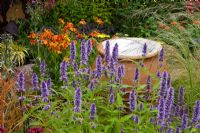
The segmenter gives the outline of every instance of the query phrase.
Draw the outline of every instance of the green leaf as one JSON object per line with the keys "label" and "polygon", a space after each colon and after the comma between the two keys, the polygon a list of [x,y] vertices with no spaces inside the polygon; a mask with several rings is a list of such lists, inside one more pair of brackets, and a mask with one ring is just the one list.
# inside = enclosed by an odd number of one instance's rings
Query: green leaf
{"label": "green leaf", "polygon": [[123,101],[122,98],[118,92],[117,94],[117,104],[118,106],[122,106],[123,105]]}

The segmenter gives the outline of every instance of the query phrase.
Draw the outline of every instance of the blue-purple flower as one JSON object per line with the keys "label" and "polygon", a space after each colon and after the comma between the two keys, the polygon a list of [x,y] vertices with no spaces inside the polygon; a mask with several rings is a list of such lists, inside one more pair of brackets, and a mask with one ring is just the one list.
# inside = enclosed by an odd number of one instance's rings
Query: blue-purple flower
{"label": "blue-purple flower", "polygon": [[81,63],[85,64],[86,66],[88,59],[87,48],[85,42],[86,41],[82,41],[81,46]]}
{"label": "blue-purple flower", "polygon": [[158,120],[158,124],[162,125],[165,118],[165,103],[164,98],[160,97],[159,101],[158,110],[157,118]]}
{"label": "blue-purple flower", "polygon": [[182,85],[179,90],[178,99],[178,105],[181,106],[183,105],[184,101],[184,87]]}
{"label": "blue-purple flower", "polygon": [[200,101],[199,100],[195,102],[194,110],[193,111],[193,115],[191,123],[192,124],[196,125],[196,124],[198,121],[200,117]]}
{"label": "blue-purple flower", "polygon": [[167,74],[166,70],[164,73],[163,71],[162,78],[160,88],[159,96],[161,97],[165,97],[166,95],[166,90],[167,92],[166,87]]}
{"label": "blue-purple flower", "polygon": [[109,100],[110,104],[113,104],[115,99],[114,98],[114,92],[113,94],[111,91]]}
{"label": "blue-purple flower", "polygon": [[100,78],[102,74],[102,60],[100,54],[97,58],[96,63],[96,74],[97,78]]}
{"label": "blue-purple flower", "polygon": [[162,48],[159,54],[159,59],[158,57],[159,62],[163,62],[164,60],[164,49]]}
{"label": "blue-purple flower", "polygon": [[188,114],[183,114],[182,118],[182,122],[181,126],[182,130],[186,129],[188,126]]}
{"label": "blue-purple flower", "polygon": [[44,102],[48,102],[49,91],[47,85],[47,83],[43,81],[41,84],[41,93],[42,101]]}
{"label": "blue-purple flower", "polygon": [[76,47],[74,42],[73,40],[70,46],[70,62],[74,62],[76,58]]}
{"label": "blue-purple flower", "polygon": [[90,107],[90,119],[93,120],[94,120],[96,112],[96,107],[95,103],[92,103]]}
{"label": "blue-purple flower", "polygon": [[166,99],[165,104],[165,114],[166,116],[170,116],[172,109],[174,101],[174,89],[173,88],[169,88],[168,90]]}
{"label": "blue-purple flower", "polygon": [[146,85],[146,100],[148,100],[150,96],[151,83],[151,79],[150,75],[147,76]]}
{"label": "blue-purple flower", "polygon": [[145,43],[142,50],[142,56],[146,56],[147,52],[147,44]]}
{"label": "blue-purple flower", "polygon": [[139,69],[137,67],[135,70],[134,78],[134,82],[137,83],[138,83],[139,77]]}
{"label": "blue-purple flower", "polygon": [[60,64],[60,80],[63,81],[65,80],[66,74],[67,65],[66,61],[63,60]]}
{"label": "blue-purple flower", "polygon": [[32,78],[33,91],[34,90],[38,90],[38,77],[36,73],[33,73]]}
{"label": "blue-purple flower", "polygon": [[91,91],[93,91],[95,86],[94,85],[94,80],[91,80],[89,87]]}
{"label": "blue-purple flower", "polygon": [[87,52],[88,58],[91,53],[92,51],[92,41],[90,40],[88,40],[87,47]]}
{"label": "blue-purple flower", "polygon": [[80,88],[77,88],[75,92],[74,99],[74,112],[80,112],[81,111],[82,97],[82,92]]}
{"label": "blue-purple flower", "polygon": [[136,105],[137,107],[136,103],[137,99],[135,90],[131,90],[129,96],[129,106],[131,111],[137,110],[136,109]]}
{"label": "blue-purple flower", "polygon": [[40,71],[42,75],[45,75],[46,69],[46,65],[45,60],[42,60],[40,64]]}
{"label": "blue-purple flower", "polygon": [[134,115],[133,117],[133,121],[137,124],[139,123],[139,119],[138,115]]}
{"label": "blue-purple flower", "polygon": [[24,73],[21,71],[18,76],[17,85],[18,86],[17,89],[18,92],[25,92],[25,88],[24,85],[25,87],[25,82]]}
{"label": "blue-purple flower", "polygon": [[175,133],[181,133],[181,129],[178,127],[177,126]]}
{"label": "blue-purple flower", "polygon": [[118,62],[118,44],[116,43],[113,49],[112,53],[112,57],[114,60],[115,64],[119,63]]}
{"label": "blue-purple flower", "polygon": [[105,51],[105,55],[104,60],[107,62],[109,62],[110,58],[110,45],[109,41],[106,41]]}

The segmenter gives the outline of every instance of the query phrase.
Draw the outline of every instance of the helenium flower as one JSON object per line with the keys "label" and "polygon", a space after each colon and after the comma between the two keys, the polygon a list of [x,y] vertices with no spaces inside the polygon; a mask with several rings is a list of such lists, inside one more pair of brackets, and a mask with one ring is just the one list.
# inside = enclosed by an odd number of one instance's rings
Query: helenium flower
{"label": "helenium flower", "polygon": [[81,100],[82,96],[82,92],[80,88],[77,88],[75,92],[74,99],[74,112],[80,112],[81,110],[82,98]]}

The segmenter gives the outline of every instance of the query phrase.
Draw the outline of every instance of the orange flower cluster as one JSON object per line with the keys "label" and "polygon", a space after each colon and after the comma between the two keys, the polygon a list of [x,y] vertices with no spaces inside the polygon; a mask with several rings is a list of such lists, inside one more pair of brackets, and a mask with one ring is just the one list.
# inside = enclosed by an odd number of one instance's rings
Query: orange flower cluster
{"label": "orange flower cluster", "polygon": [[102,25],[104,24],[104,21],[100,18],[97,17],[94,19],[97,24]]}
{"label": "orange flower cluster", "polygon": [[28,36],[30,39],[31,44],[36,44],[37,39],[38,40],[41,41],[42,44],[46,46],[51,50],[57,53],[61,53],[63,50],[67,48],[70,42],[70,40],[67,34],[62,34],[56,35],[49,29],[45,29],[43,33],[39,34],[32,33]]}

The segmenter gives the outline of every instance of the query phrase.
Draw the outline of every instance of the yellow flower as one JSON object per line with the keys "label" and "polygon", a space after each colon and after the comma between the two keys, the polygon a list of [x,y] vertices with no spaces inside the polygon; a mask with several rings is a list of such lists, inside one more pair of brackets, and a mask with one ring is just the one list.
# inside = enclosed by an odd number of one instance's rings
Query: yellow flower
{"label": "yellow flower", "polygon": [[106,34],[102,33],[103,34],[98,34],[97,37],[100,38],[110,38],[110,36]]}
{"label": "yellow flower", "polygon": [[104,23],[104,21],[100,18],[96,17],[95,20],[96,23],[100,25],[103,25]]}
{"label": "yellow flower", "polygon": [[86,21],[83,19],[82,18],[79,22],[79,25],[86,25]]}
{"label": "yellow flower", "polygon": [[69,62],[69,59],[66,55],[63,60],[67,62]]}
{"label": "yellow flower", "polygon": [[65,23],[65,21],[61,18],[59,18],[58,21],[61,25],[64,25]]}

